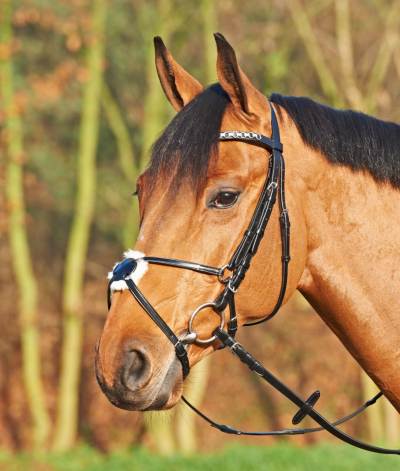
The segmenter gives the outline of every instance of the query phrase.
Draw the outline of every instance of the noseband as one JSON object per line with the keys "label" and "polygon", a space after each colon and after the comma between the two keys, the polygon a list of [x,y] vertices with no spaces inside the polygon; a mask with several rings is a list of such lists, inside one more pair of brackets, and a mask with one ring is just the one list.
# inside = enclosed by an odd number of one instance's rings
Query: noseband
{"label": "noseband", "polygon": [[[182,396],[185,403],[212,426],[225,433],[240,435],[293,435],[317,432],[325,429],[333,435],[351,445],[372,452],[387,454],[400,454],[400,450],[391,450],[377,447],[361,442],[337,429],[336,426],[352,418],[374,403],[382,396],[381,392],[353,413],[332,424],[315,410],[314,406],[321,394],[317,390],[305,401],[267,370],[245,350],[243,346],[234,340],[238,327],[235,303],[235,296],[250,266],[252,258],[257,252],[278,195],[280,208],[280,225],[282,245],[282,272],[281,287],[277,302],[272,312],[262,320],[245,324],[245,326],[256,325],[269,320],[277,313],[283,301],[286,290],[290,255],[290,223],[285,201],[285,165],[282,153],[283,149],[280,139],[279,127],[275,112],[269,101],[271,111],[272,139],[258,133],[231,131],[220,133],[220,141],[241,141],[260,146],[270,151],[268,170],[266,179],[248,228],[229,262],[220,268],[179,260],[155,257],[144,257],[139,260],[128,258],[115,267],[108,286],[108,309],[111,305],[111,286],[113,282],[123,280],[132,294],[140,305],[174,345],[176,354],[182,365],[183,379],[190,373],[190,366],[187,353],[187,346],[192,343],[207,344],[219,339],[223,344],[218,348],[227,348],[246,365],[300,408],[293,418],[292,423],[296,426],[309,414],[321,427],[306,429],[301,428],[267,432],[245,432],[214,422],[199,411]],[[215,301],[206,303],[197,307],[189,319],[188,333],[180,340],[144,296],[130,276],[135,271],[140,260],[155,264],[191,270],[201,273],[216,276],[225,287]],[[193,329],[193,321],[198,312],[207,307],[211,307],[221,316],[221,324],[209,339],[200,339]],[[230,318],[225,332],[225,310],[228,306]],[[230,276],[224,278],[226,270],[230,272]]]}

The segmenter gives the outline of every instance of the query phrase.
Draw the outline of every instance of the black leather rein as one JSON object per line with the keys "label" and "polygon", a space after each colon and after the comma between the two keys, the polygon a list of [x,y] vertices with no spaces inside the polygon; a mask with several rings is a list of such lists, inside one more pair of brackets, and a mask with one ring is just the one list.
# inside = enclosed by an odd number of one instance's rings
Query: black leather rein
{"label": "black leather rein", "polygon": [[[285,201],[285,169],[278,123],[274,109],[269,102],[271,110],[272,139],[258,133],[233,131],[220,133],[220,140],[234,140],[257,144],[271,151],[266,180],[248,228],[229,262],[221,268],[213,267],[185,261],[154,257],[145,257],[138,259],[128,258],[115,267],[108,288],[108,304],[109,310],[111,305],[112,283],[123,280],[139,304],[163,332],[174,346],[178,358],[182,364],[183,380],[190,373],[190,366],[187,353],[187,346],[192,343],[211,343],[218,339],[222,344],[219,348],[228,347],[230,351],[252,370],[300,408],[293,418],[292,423],[297,426],[308,414],[320,427],[305,429],[300,428],[265,432],[245,432],[214,422],[194,407],[182,395],[182,400],[201,417],[223,433],[241,435],[293,435],[317,432],[325,430],[341,440],[351,445],[368,451],[385,454],[400,454],[400,450],[393,450],[377,447],[361,442],[339,430],[336,426],[349,420],[373,404],[382,396],[381,392],[350,415],[332,424],[315,410],[314,406],[320,396],[319,391],[315,391],[308,399],[304,400],[272,374],[256,360],[234,338],[238,327],[235,304],[235,296],[259,247],[278,196],[280,208],[280,225],[282,244],[282,276],[281,287],[277,302],[272,312],[262,320],[244,325],[255,325],[270,319],[277,313],[283,301],[286,290],[290,255],[290,223]],[[144,296],[131,278],[131,274],[135,271],[140,261],[149,263],[191,270],[201,273],[216,276],[225,287],[215,301],[201,305],[193,313],[189,321],[188,332],[183,338],[179,339]],[[199,339],[192,326],[195,315],[204,307],[212,307],[221,317],[221,327],[215,329],[210,339]],[[225,319],[224,310],[229,307],[230,320],[227,324],[227,331],[223,330]],[[226,269],[232,273],[224,279]]]}

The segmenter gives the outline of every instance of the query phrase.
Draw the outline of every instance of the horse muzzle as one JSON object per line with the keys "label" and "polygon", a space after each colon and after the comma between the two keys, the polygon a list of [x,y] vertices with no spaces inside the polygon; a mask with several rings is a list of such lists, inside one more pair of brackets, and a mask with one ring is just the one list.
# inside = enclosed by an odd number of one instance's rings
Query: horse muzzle
{"label": "horse muzzle", "polygon": [[132,411],[161,410],[173,407],[180,397],[182,389],[182,370],[181,363],[177,358],[173,349],[167,359],[170,363],[165,364],[162,372],[159,368],[155,368],[156,360],[152,355],[149,348],[137,340],[127,340],[118,355],[113,355],[114,361],[110,364],[104,365],[102,362],[101,341],[98,346],[95,359],[95,368],[96,378],[101,389],[111,403],[119,408]]}

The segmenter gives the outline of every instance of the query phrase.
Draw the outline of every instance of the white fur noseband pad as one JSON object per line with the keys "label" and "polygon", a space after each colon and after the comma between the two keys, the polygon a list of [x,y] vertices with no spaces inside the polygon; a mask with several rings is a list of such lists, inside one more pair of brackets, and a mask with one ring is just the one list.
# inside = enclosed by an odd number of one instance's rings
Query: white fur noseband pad
{"label": "white fur noseband pad", "polygon": [[[129,250],[124,253],[124,259],[133,259],[138,260],[136,269],[128,276],[137,286],[141,279],[147,271],[148,267],[148,262],[142,260],[145,256],[145,254],[138,251]],[[112,283],[110,288],[111,294],[111,298],[115,291],[122,291],[128,289],[127,283],[123,280],[119,280]],[[108,279],[110,279],[114,276],[112,271],[108,273]],[[114,265],[114,269],[119,263],[119,262]]]}

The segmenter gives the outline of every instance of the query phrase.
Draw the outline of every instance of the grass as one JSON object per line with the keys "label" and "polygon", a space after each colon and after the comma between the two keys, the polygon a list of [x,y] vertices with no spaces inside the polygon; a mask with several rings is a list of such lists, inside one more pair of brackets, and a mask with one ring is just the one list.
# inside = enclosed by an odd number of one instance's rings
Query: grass
{"label": "grass", "polygon": [[115,452],[105,455],[87,446],[81,446],[70,452],[61,454],[51,454],[35,458],[27,454],[13,455],[0,452],[0,471],[149,471],[251,471],[255,470],[278,471],[369,471],[375,470],[396,471],[400,470],[400,456],[386,456],[366,452],[349,447],[328,445],[322,445],[306,448],[298,448],[286,445],[280,445],[271,447],[230,447],[217,454],[202,454],[189,457],[178,455],[167,457],[155,455],[140,447],[125,451]]}

